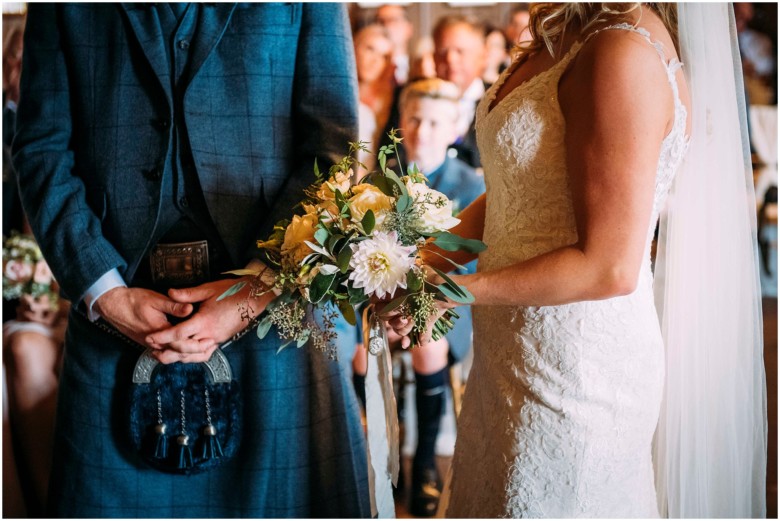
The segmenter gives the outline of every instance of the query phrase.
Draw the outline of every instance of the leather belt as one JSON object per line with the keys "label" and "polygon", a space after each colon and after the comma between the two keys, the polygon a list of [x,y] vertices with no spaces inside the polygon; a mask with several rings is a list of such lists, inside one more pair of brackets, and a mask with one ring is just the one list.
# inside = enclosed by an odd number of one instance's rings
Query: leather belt
{"label": "leather belt", "polygon": [[199,241],[180,243],[159,243],[153,248],[149,257],[152,282],[157,286],[166,286],[170,287],[198,285],[208,281],[210,277],[208,241]]}

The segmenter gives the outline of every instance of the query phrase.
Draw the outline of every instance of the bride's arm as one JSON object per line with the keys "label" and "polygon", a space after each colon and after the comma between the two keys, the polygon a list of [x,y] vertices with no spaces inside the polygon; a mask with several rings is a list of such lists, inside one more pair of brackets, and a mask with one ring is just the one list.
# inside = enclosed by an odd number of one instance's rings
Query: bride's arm
{"label": "bride's arm", "polygon": [[[485,213],[485,194],[483,193],[456,216],[462,221],[449,231],[464,238],[482,240],[484,227]],[[429,243],[421,254],[426,265],[434,267],[447,273],[453,269],[452,264],[441,257],[442,255],[459,264],[465,264],[477,258],[476,254],[463,251],[449,252],[436,247],[433,243]]]}
{"label": "bride's arm", "polygon": [[498,270],[454,277],[474,294],[476,305],[555,305],[585,300],[602,299],[632,293],[636,286],[650,223],[654,193],[654,185],[661,144],[673,120],[673,97],[663,66],[655,50],[640,37],[620,31],[605,31],[586,45],[559,86],[560,105],[566,122],[566,153],[578,235],[577,243]]}

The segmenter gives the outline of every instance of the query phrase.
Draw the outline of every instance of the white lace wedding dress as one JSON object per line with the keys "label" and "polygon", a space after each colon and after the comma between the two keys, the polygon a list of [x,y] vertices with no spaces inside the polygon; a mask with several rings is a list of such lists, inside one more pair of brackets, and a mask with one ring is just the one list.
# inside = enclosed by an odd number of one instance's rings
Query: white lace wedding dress
{"label": "white lace wedding dress", "polygon": [[[646,31],[623,24],[607,28],[636,31],[656,47],[675,97],[675,122],[663,143],[657,169],[652,225],[647,231],[645,254],[636,292],[624,297],[547,307],[474,307],[475,358],[458,424],[458,435],[448,496],[447,517],[658,517],[650,448],[662,397],[664,350],[653,297],[650,248],[655,223],[686,148],[686,111],[677,93],[676,72],[681,64],[675,59],[667,62],[662,45],[652,43]],[[558,64],[514,89],[489,112],[491,103],[510,70],[489,90],[477,110],[477,132],[487,185],[487,209],[484,238],[488,248],[479,258],[479,271],[494,270],[576,242],[575,218],[565,162],[564,123],[556,94],[560,77],[583,44],[578,41]]]}

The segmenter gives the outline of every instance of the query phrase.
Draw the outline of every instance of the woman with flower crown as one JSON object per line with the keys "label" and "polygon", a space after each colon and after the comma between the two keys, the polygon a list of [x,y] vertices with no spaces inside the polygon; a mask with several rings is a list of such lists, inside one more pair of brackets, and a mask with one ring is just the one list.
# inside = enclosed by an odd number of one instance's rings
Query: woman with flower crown
{"label": "woman with flower crown", "polygon": [[[575,4],[535,4],[530,11],[532,40],[488,92],[477,110],[477,132],[488,192],[460,214],[462,222],[453,232],[486,242],[476,274],[452,277],[474,295],[475,362],[465,394],[451,476],[443,502],[448,517],[758,517],[765,515],[766,410],[755,248],[755,205],[751,205],[750,162],[745,160],[744,107],[740,111],[741,77],[735,74],[733,16],[729,4]],[[411,332],[411,319],[396,314],[388,322],[401,335]],[[651,243],[660,216],[660,240],[655,266],[651,265]],[[470,259],[451,255],[459,263]]]}

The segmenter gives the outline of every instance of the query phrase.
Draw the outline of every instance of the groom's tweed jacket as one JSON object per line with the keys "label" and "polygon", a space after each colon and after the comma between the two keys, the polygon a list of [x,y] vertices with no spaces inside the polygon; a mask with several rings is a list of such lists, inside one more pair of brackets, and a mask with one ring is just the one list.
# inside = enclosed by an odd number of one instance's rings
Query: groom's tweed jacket
{"label": "groom's tweed jacket", "polygon": [[[157,235],[162,205],[170,204],[165,188],[171,176],[174,107],[182,107],[193,165],[211,217],[237,268],[248,261],[254,241],[268,233],[276,219],[289,215],[304,186],[313,180],[312,167],[317,156],[321,169],[344,153],[348,141],[356,140],[357,94],[352,44],[344,7],[337,4],[199,4],[196,31],[190,40],[173,42],[172,52],[189,52],[189,67],[174,90],[156,8],[146,4],[33,4],[29,6],[14,159],[24,206],[40,245],[66,295],[77,301],[102,274],[116,267],[128,282]],[[273,333],[261,342],[251,333],[225,350],[244,395],[243,441],[237,457],[221,467],[193,476],[168,475],[146,467],[128,447],[126,395],[138,350],[95,327],[78,313],[71,313],[60,386],[49,515],[69,517],[358,517],[368,515],[365,449],[354,393],[343,367],[311,349],[290,349],[276,355],[280,339]],[[354,342],[347,342],[341,360],[349,361]]]}

